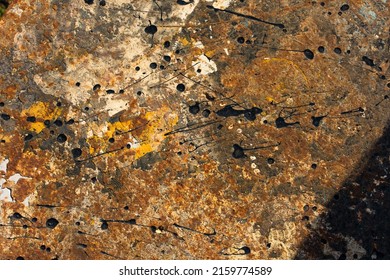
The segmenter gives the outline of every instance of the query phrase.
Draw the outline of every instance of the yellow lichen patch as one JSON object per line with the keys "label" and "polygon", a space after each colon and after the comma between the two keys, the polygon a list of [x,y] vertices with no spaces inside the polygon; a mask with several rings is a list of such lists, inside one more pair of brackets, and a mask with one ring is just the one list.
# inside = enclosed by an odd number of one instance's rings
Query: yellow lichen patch
{"label": "yellow lichen patch", "polygon": [[[172,130],[178,121],[178,116],[172,113],[168,107],[163,107],[157,111],[147,112],[142,118],[145,125],[143,125],[137,129],[137,135],[134,140],[140,144],[133,147],[133,151],[135,151],[135,159],[141,158],[143,156],[148,153],[156,150],[160,144],[166,137],[164,134],[169,131]],[[105,136],[109,138],[114,137],[115,132],[122,132],[131,131],[132,129],[136,129],[136,121],[129,120],[127,121],[120,121],[109,124],[106,131]],[[96,142],[96,139],[93,141]]]}
{"label": "yellow lichen patch", "polygon": [[122,122],[120,121],[112,123],[109,124],[107,128],[106,136],[110,138],[113,137],[116,131],[121,132],[125,132],[131,130],[133,127],[133,123],[131,120],[127,120]]}
{"label": "yellow lichen patch", "polygon": [[139,141],[141,144],[136,150],[135,158],[137,159],[143,156],[148,153],[156,150],[160,144],[166,137],[164,134],[169,131],[175,126],[178,121],[178,116],[170,112],[169,108],[163,106],[160,111],[147,112],[145,115],[145,119],[149,122],[146,128],[142,132]]}
{"label": "yellow lichen patch", "polygon": [[58,117],[61,113],[61,108],[57,107],[50,106],[50,104],[39,101],[33,104],[28,108],[22,111],[21,114],[22,117],[33,116],[37,119],[37,122],[33,122],[28,124],[30,130],[35,131],[33,132],[40,133],[45,127],[43,121],[47,119],[53,119]]}

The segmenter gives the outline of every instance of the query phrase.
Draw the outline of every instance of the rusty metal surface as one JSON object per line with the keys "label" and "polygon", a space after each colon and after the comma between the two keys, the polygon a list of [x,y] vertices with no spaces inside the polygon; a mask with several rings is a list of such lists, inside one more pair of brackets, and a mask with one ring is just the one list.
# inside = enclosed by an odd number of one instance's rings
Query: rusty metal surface
{"label": "rusty metal surface", "polygon": [[[372,147],[383,134],[389,119],[389,5],[387,1],[254,1],[249,0],[181,1],[143,1],[127,0],[97,1],[19,0],[12,4],[0,22],[1,39],[0,44],[0,259],[247,259],[338,258],[343,255],[349,258],[371,258],[376,245],[351,234],[337,235],[350,245],[342,249],[333,248],[327,243],[315,249],[307,239],[314,230],[328,230],[320,224],[332,198],[345,187],[345,181],[358,174],[369,158]],[[384,155],[387,165],[374,165],[386,172],[357,186],[370,185],[372,191],[388,185],[388,156]],[[381,257],[390,258],[390,249],[383,249]],[[360,196],[358,188],[350,194]]]}

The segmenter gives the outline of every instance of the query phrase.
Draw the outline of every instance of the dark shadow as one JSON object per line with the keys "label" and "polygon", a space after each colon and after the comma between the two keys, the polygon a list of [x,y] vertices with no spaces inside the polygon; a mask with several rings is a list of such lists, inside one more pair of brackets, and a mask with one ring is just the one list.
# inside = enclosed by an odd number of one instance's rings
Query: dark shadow
{"label": "dark shadow", "polygon": [[390,165],[389,161],[390,153],[390,123],[384,133],[372,148],[365,158],[364,164],[357,174],[351,176],[346,180],[341,189],[333,198],[327,206],[328,211],[311,224],[307,224],[311,228],[311,232],[298,251],[295,259],[390,259]]}

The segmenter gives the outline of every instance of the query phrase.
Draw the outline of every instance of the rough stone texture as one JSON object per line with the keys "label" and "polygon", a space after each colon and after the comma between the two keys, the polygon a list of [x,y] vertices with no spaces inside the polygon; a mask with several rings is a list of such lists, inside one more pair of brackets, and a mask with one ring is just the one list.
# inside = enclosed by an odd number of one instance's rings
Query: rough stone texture
{"label": "rough stone texture", "polygon": [[0,259],[54,259],[247,259],[390,258],[389,234],[389,145],[387,125],[389,118],[389,1],[257,1],[253,0],[177,1],[152,1],[116,0],[98,1],[20,0],[13,2],[0,22],[0,139]]}

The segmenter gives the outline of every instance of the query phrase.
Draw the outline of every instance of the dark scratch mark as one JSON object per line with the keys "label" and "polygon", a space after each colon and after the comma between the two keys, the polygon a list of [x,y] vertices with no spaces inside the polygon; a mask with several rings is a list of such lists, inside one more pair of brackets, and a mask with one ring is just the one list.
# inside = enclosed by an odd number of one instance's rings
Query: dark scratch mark
{"label": "dark scratch mark", "polygon": [[247,15],[233,11],[225,9],[220,9],[212,7],[214,6],[209,5],[205,6],[210,9],[212,9],[216,12],[220,12],[218,11],[224,12],[249,19],[255,21],[260,22],[278,27],[282,29],[285,28],[284,24],[278,23],[274,23],[263,20],[250,15]]}

